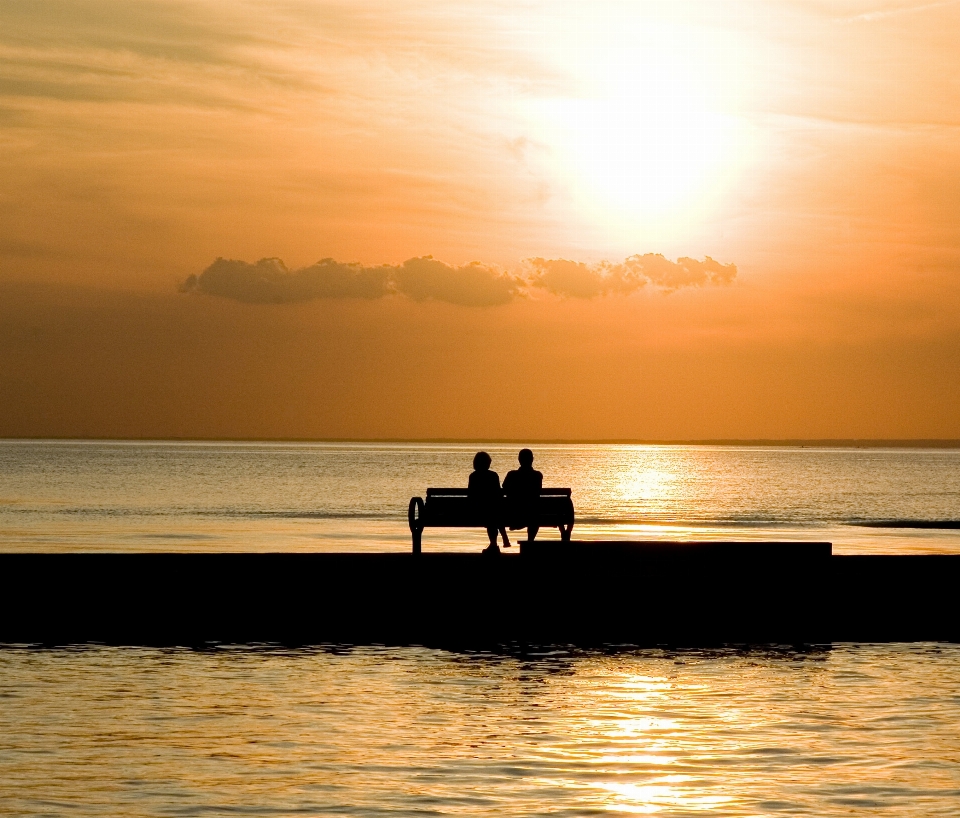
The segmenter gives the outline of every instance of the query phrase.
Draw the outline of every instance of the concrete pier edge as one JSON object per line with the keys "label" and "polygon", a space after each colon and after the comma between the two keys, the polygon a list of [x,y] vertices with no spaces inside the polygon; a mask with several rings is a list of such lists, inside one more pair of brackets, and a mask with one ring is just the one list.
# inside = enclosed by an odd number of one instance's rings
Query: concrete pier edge
{"label": "concrete pier edge", "polygon": [[422,554],[393,553],[0,553],[0,643],[59,645],[87,643],[200,646],[211,643],[350,644],[414,644],[461,647],[514,643],[599,645],[604,644],[703,646],[721,644],[805,644],[837,642],[960,641],[960,555],[832,555],[829,543],[601,543],[541,541],[498,556],[430,552],[428,542]]}

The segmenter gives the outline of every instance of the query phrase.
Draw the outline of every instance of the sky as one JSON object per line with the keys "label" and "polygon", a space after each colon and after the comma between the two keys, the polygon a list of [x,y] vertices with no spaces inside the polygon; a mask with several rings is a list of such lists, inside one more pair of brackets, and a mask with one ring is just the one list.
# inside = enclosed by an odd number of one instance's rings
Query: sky
{"label": "sky", "polygon": [[0,0],[0,437],[633,439],[960,438],[960,2],[673,0],[669,2],[257,2],[253,0]]}

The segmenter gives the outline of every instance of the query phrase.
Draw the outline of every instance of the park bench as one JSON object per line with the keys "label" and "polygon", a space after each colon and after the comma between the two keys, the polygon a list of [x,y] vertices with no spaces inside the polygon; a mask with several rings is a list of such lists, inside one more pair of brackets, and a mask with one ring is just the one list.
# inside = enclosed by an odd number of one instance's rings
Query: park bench
{"label": "park bench", "polygon": [[[413,497],[409,502],[408,517],[413,543],[413,554],[421,553],[422,531],[428,527],[487,527],[489,521],[486,517],[480,518],[468,497],[466,488],[428,488],[426,502],[421,497]],[[542,488],[534,517],[532,522],[542,528],[558,528],[562,541],[569,542],[574,523],[574,509],[569,488]],[[509,518],[509,507],[505,503],[503,519],[499,523],[508,526],[514,524]]]}

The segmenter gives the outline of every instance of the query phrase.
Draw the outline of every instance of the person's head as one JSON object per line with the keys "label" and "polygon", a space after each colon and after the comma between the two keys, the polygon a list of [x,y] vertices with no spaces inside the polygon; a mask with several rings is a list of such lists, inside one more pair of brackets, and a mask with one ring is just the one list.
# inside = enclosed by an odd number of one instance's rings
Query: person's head
{"label": "person's head", "polygon": [[533,452],[527,448],[523,448],[518,455],[518,460],[521,466],[528,467],[532,466],[534,458]]}
{"label": "person's head", "polygon": [[473,459],[473,466],[476,471],[485,471],[490,468],[492,461],[488,453],[481,451],[476,453]]}

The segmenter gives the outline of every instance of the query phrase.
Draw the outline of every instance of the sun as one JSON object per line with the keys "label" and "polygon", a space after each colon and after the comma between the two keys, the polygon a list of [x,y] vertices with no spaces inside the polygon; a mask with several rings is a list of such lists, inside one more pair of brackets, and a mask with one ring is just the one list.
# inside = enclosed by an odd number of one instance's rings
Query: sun
{"label": "sun", "polygon": [[660,228],[680,227],[703,214],[738,164],[741,136],[737,118],[727,110],[736,80],[737,59],[728,53],[729,46],[692,25],[625,17],[615,35],[591,38],[589,30],[578,40],[571,93],[542,99],[535,109],[535,126],[547,149],[549,172],[576,202],[577,209],[614,229],[656,224]]}
{"label": "sun", "polygon": [[683,77],[670,76],[661,71],[651,78],[640,73],[613,78],[619,88],[606,98],[591,100],[565,100],[556,104],[556,115],[562,161],[587,196],[606,209],[627,215],[647,218],[668,215],[687,205],[714,180],[731,145],[730,123],[720,114],[711,110]]}

